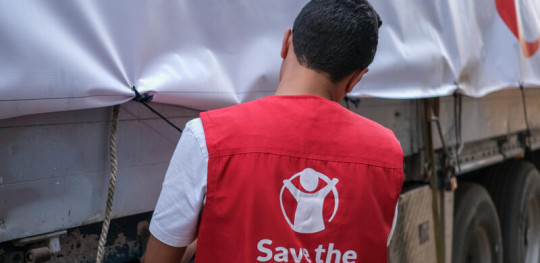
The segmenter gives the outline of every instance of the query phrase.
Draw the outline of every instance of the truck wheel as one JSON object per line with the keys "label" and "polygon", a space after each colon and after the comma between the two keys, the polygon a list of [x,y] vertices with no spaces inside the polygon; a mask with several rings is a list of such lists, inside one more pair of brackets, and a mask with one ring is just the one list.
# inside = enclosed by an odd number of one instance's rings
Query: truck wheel
{"label": "truck wheel", "polygon": [[540,174],[533,164],[525,161],[516,161],[505,164],[502,168],[498,167],[496,172],[491,176],[487,175],[484,179],[485,184],[492,197],[497,208],[501,225],[503,240],[505,262],[527,263],[531,262],[535,263],[540,262]]}
{"label": "truck wheel", "polygon": [[456,191],[455,196],[455,209],[453,245],[453,263],[503,263],[502,250],[502,239],[499,222],[494,204],[486,190],[478,184],[462,182]]}

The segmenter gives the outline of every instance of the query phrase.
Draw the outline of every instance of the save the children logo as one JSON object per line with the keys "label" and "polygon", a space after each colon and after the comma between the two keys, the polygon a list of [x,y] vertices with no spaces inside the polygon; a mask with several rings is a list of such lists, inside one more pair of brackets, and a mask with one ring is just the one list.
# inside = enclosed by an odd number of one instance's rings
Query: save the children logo
{"label": "save the children logo", "polygon": [[[302,171],[293,175],[289,179],[283,180],[283,184],[279,196],[281,208],[285,219],[293,231],[298,233],[309,234],[319,232],[325,229],[327,223],[330,223],[337,213],[339,205],[339,198],[336,186],[339,180],[336,177],[331,179],[327,176],[310,168],[307,168]],[[319,244],[309,248],[305,247],[292,245],[285,240],[281,240],[275,241],[268,238],[261,238],[256,245],[257,251],[256,262],[296,262],[319,263],[355,263],[358,258],[358,253],[354,250],[346,250],[338,247],[335,241],[326,239]],[[332,191],[333,199],[333,209],[330,217],[329,213],[324,213],[325,207],[330,208],[332,204],[332,199],[328,196]],[[283,203],[285,198],[286,204]]]}
{"label": "save the children logo", "polygon": [[[292,230],[298,233],[314,233],[319,232],[325,229],[325,221],[323,217],[323,209],[327,195],[332,191],[334,199],[334,207],[333,212],[327,222],[331,222],[338,210],[339,202],[338,192],[335,185],[340,181],[336,178],[331,179],[325,175],[310,168],[307,168],[302,171],[283,181],[283,186],[280,192],[280,203],[284,218],[290,226]],[[294,218],[290,219],[286,212],[283,202],[283,195],[285,191],[289,191],[296,201],[297,205],[294,214]],[[305,192],[291,182],[299,176],[300,186],[308,192]],[[319,180],[325,181],[326,185],[313,193],[319,186]]]}

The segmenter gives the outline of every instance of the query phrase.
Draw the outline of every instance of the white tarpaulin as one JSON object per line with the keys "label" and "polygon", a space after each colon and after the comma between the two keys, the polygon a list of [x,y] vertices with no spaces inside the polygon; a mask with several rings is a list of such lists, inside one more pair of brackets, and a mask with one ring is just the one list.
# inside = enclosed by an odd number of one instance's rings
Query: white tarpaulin
{"label": "white tarpaulin", "polygon": [[[212,1],[208,0],[93,0],[56,1],[2,0],[0,4],[0,119],[29,114],[108,106],[129,101],[134,95],[131,86],[136,86],[140,92],[154,94],[154,102],[175,104],[203,110],[231,105],[272,94],[277,86],[281,60],[279,53],[284,30],[292,25],[295,17],[306,1],[294,0],[255,1],[249,0]],[[448,95],[458,89],[471,96],[481,96],[500,89],[517,86],[521,81],[527,87],[540,87],[540,52],[536,52],[540,41],[540,2],[532,0],[394,0],[378,1],[372,0],[383,21],[378,52],[366,78],[353,90],[353,95],[393,98],[413,98]]]}

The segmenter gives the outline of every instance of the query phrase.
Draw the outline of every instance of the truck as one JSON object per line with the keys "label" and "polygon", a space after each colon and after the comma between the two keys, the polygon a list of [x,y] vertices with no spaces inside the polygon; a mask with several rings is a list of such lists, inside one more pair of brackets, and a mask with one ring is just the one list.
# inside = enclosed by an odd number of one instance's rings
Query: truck
{"label": "truck", "polygon": [[[149,235],[148,227],[170,159],[186,122],[196,117],[202,111],[229,106],[273,94],[278,82],[279,50],[282,33],[288,27],[307,0],[289,1],[183,1],[95,1],[47,2],[6,0],[0,4],[0,168],[0,262],[95,262],[99,249],[106,262],[140,262]],[[534,1],[506,0],[466,1],[462,0],[371,1],[382,18],[378,51],[369,73],[341,104],[352,111],[390,128],[401,143],[404,155],[404,184],[398,207],[397,222],[389,248],[389,262],[540,262],[540,57],[540,5]],[[109,229],[105,239],[100,241],[104,229]]]}

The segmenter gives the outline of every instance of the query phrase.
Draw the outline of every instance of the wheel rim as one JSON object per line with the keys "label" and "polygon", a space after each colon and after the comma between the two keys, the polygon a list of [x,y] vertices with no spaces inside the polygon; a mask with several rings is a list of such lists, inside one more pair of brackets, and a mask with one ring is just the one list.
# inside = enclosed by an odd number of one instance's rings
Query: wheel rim
{"label": "wheel rim", "polygon": [[524,238],[524,244],[526,255],[526,262],[540,262],[540,203],[537,198],[533,198],[529,203],[527,209],[526,214]]}
{"label": "wheel rim", "polygon": [[466,256],[467,254],[466,263],[476,263],[491,262],[491,247],[488,235],[485,229],[480,226],[475,229],[475,230],[471,238],[470,244]]}

